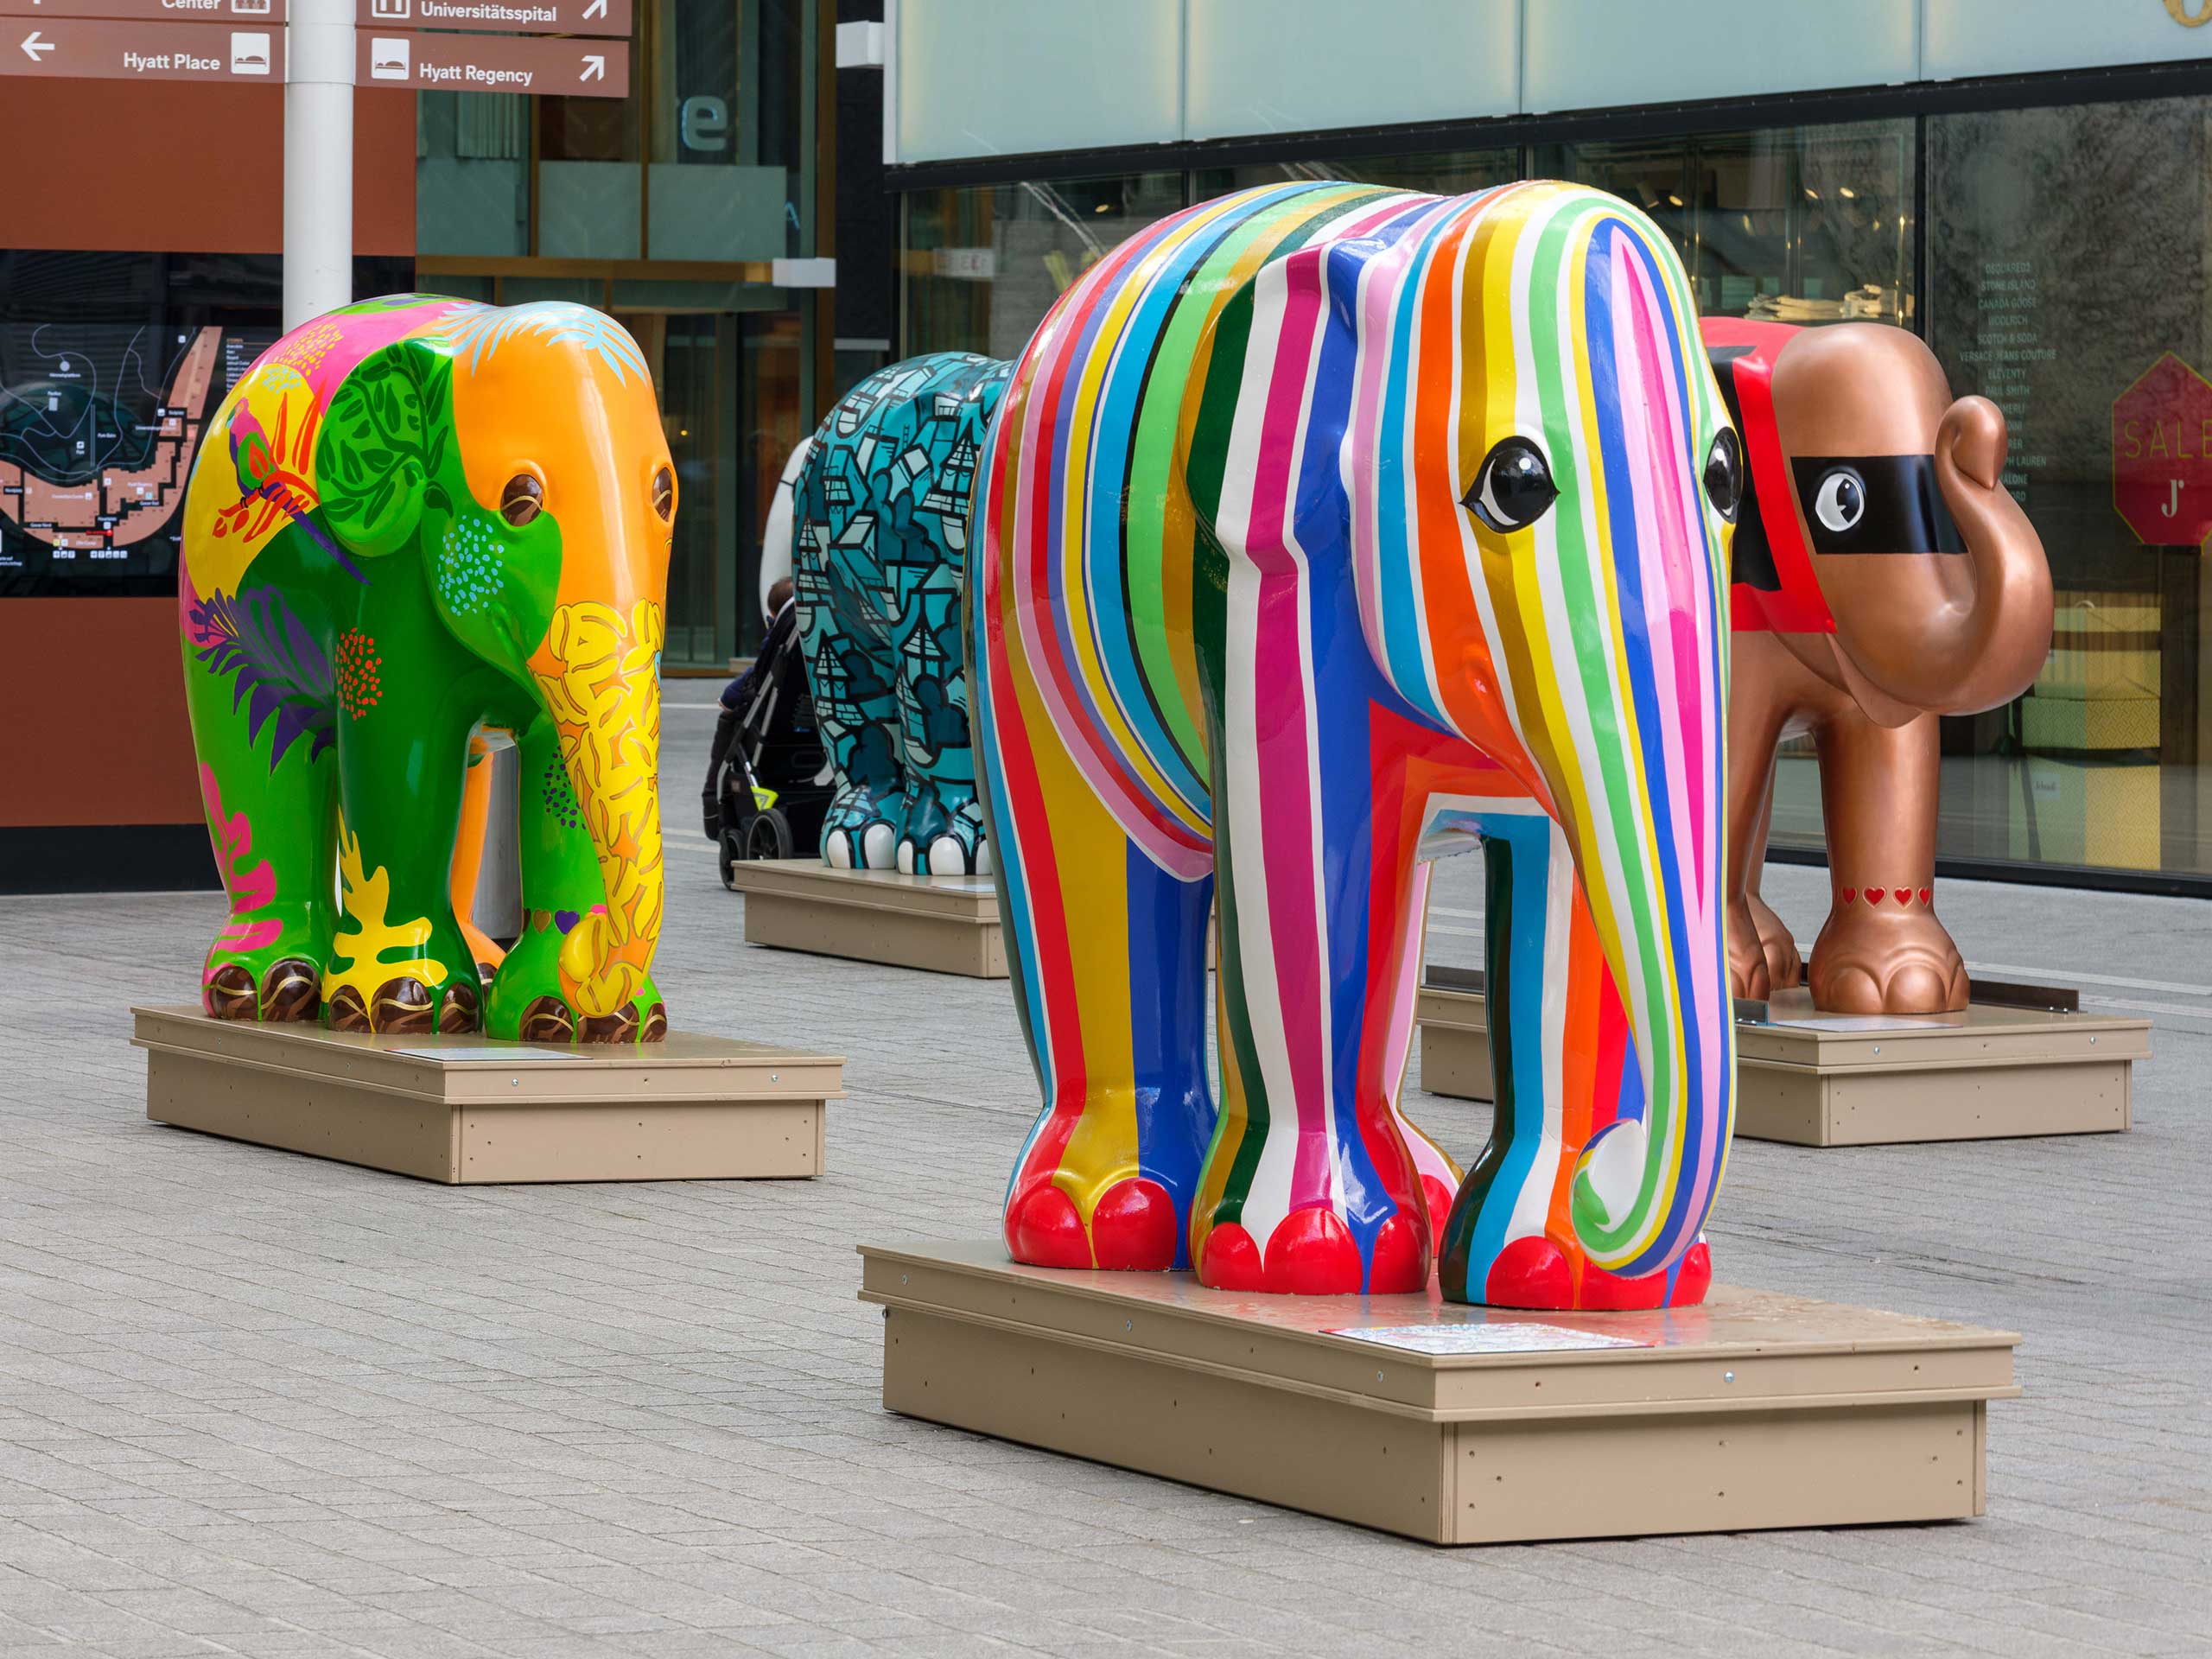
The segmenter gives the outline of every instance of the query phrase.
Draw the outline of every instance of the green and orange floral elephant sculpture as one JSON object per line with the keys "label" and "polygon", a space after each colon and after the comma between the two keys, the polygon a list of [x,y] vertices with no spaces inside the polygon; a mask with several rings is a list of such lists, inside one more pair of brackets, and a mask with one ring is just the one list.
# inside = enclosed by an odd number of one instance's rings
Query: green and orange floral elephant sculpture
{"label": "green and orange floral elephant sculpture", "polygon": [[[411,295],[352,305],[291,332],[254,364],[219,410],[196,461],[187,499],[180,612],[187,694],[206,811],[230,908],[203,968],[203,1005],[219,1019],[308,1021],[358,1032],[471,1032],[538,1041],[650,1041],[665,1033],[665,1011],[650,971],[663,913],[658,670],[677,486],[646,362],[630,335],[606,315],[563,303],[501,308]],[[524,935],[503,957],[454,914],[450,893],[471,738],[486,728],[512,731],[522,752]]]}

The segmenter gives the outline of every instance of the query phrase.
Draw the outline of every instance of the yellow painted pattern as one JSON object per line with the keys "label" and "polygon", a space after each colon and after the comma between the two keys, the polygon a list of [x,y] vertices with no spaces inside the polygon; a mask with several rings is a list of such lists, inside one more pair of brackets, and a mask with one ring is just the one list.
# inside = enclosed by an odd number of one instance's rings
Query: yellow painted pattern
{"label": "yellow painted pattern", "polygon": [[582,916],[563,945],[559,960],[564,996],[580,1015],[593,1019],[613,1014],[642,992],[663,922],[663,848],[658,788],[660,712],[658,663],[664,631],[661,607],[651,600],[639,600],[626,616],[602,601],[583,601],[559,606],[534,667],[609,895],[607,907]]}
{"label": "yellow painted pattern", "polygon": [[342,987],[353,987],[368,1008],[379,988],[394,978],[411,977],[435,991],[448,978],[448,965],[424,954],[434,928],[428,916],[397,924],[389,920],[390,879],[385,866],[366,871],[359,839],[348,828],[341,812],[339,836],[341,906],[346,918],[333,939],[329,967],[323,976],[322,995],[327,1004]]}

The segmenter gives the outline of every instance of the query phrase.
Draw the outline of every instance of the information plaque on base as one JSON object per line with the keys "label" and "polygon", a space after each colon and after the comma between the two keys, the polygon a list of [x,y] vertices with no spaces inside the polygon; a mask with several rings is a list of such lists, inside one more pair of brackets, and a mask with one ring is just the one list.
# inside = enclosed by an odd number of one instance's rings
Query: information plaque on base
{"label": "information plaque on base", "polygon": [[[1736,1135],[1819,1147],[2126,1131],[2131,1124],[2133,1065],[2149,1056],[2150,1020],[2082,1013],[2074,1009],[1975,1002],[1961,1014],[1923,1016],[1851,1016],[1821,1014],[1801,988],[1760,1004],[1738,1003]],[[1433,1093],[1471,1099],[1494,1098],[1486,1011],[1479,973],[1433,968],[1418,996],[1422,1087]]]}
{"label": "information plaque on base", "polygon": [[748,944],[982,978],[1005,978],[1008,971],[995,887],[991,876],[910,875],[893,871],[841,869],[809,859],[732,861],[728,885],[745,897],[744,938]]}
{"label": "information plaque on base", "polygon": [[134,1007],[134,1045],[148,1051],[147,1116],[157,1122],[449,1184],[814,1177],[823,1171],[826,1102],[842,1096],[842,1058],[680,1032],[652,1044],[557,1046],[495,1041],[479,1035],[369,1035],[328,1032],[318,1026],[214,1020],[195,1007]]}
{"label": "information plaque on base", "polygon": [[863,1247],[863,1300],[885,1307],[883,1404],[896,1413],[1444,1544],[1936,1521],[1984,1513],[1987,1402],[2015,1397],[2012,1333],[1717,1285],[1701,1306],[1627,1314],[1521,1313],[1446,1305],[1428,1295],[1296,1298],[1207,1291],[1189,1274],[1050,1270],[1012,1265],[995,1243]]}

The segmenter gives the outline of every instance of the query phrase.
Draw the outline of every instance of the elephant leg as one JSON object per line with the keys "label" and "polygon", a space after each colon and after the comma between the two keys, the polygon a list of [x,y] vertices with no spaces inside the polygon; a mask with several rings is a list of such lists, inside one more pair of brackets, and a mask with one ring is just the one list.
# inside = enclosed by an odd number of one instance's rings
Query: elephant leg
{"label": "elephant leg", "polygon": [[524,916],[523,933],[499,964],[488,995],[486,1029],[494,1037],[543,1043],[654,1041],[666,1035],[665,1006],[650,974],[632,1001],[607,1015],[581,1018],[563,989],[562,951],[581,918],[607,905],[606,879],[582,820],[553,721],[541,716],[518,733],[521,804],[518,844]]}
{"label": "elephant leg", "polygon": [[1745,850],[1747,871],[1744,898],[1767,967],[1770,991],[1795,988],[1803,978],[1803,965],[1789,927],[1764,899],[1760,887],[1773,810],[1776,768],[1770,764],[1766,785]]}
{"label": "elephant leg", "polygon": [[1764,821],[1771,808],[1776,749],[1791,704],[1791,683],[1804,671],[1769,632],[1747,630],[1732,640],[1728,725],[1726,939],[1732,996],[1762,999],[1795,980],[1777,981],[1774,959],[1766,947],[1765,918],[1786,940],[1787,931],[1757,897],[1758,874],[1765,851]]}
{"label": "elephant leg", "polygon": [[276,753],[286,712],[269,717],[257,733],[231,682],[218,678],[188,653],[184,676],[203,807],[226,899],[227,915],[204,960],[202,1005],[216,1019],[302,1022],[317,1019],[323,995],[321,969],[332,938],[339,768],[332,746],[334,710],[321,710]]}
{"label": "elephant leg", "polygon": [[472,909],[481,870],[491,807],[492,751],[482,735],[471,737],[450,880],[451,900],[461,931],[467,941],[481,981],[488,986],[505,951],[475,924]]}
{"label": "elephant leg", "polygon": [[482,990],[473,950],[453,912],[452,874],[472,719],[461,714],[457,700],[442,697],[427,706],[393,696],[340,728],[339,747],[341,802],[339,826],[340,917],[323,973],[323,998],[332,1029],[385,1033],[471,1032],[481,1028]]}
{"label": "elephant leg", "polygon": [[1815,1006],[1825,1011],[1855,1014],[1924,1014],[1962,1010],[1968,1000],[1969,977],[1958,948],[1932,909],[1940,759],[1938,717],[1924,714],[1896,728],[1878,726],[1853,706],[1830,714],[1815,730],[1833,888],[1832,909],[1815,945],[1809,980]]}
{"label": "elephant leg", "polygon": [[1681,1306],[1701,1301],[1710,1281],[1709,1251],[1701,1241],[1668,1274],[1624,1280],[1590,1263],[1577,1237],[1571,1207],[1577,1163],[1590,1139],[1618,1120],[1643,1116],[1643,1080],[1624,1003],[1611,976],[1564,833],[1548,816],[1532,806],[1491,810],[1478,819],[1486,866],[1486,984],[1495,1093],[1492,1135],[1461,1185],[1439,1247],[1439,1283],[1446,1299],[1483,1305],[1560,1310]]}
{"label": "elephant leg", "polygon": [[[823,594],[817,582],[801,581],[798,622],[820,736],[832,763],[835,787],[822,824],[820,851],[824,861],[837,868],[895,868],[897,842],[905,811],[906,780],[902,761],[895,654],[868,617],[847,571]],[[815,556],[802,552],[800,569],[810,576]]]}
{"label": "elephant leg", "polygon": [[897,692],[902,732],[906,800],[895,856],[900,871],[954,875],[987,870],[961,640],[961,566],[949,559],[928,570],[908,591],[898,632]]}
{"label": "elephant leg", "polygon": [[[1224,1107],[1203,1179],[1192,1242],[1201,1281],[1217,1287],[1311,1294],[1415,1291],[1427,1281],[1433,1236],[1424,1173],[1442,1188],[1452,1166],[1421,1138],[1431,1166],[1425,1172],[1402,1130],[1396,1103],[1408,1044],[1426,870],[1415,861],[1419,814],[1398,810],[1411,764],[1401,721],[1377,702],[1382,686],[1363,656],[1306,648],[1282,629],[1231,622],[1223,670],[1223,711],[1214,742],[1216,864],[1221,887],[1220,1021]],[[1296,575],[1268,572],[1247,588],[1232,566],[1231,614],[1250,605],[1262,622],[1300,615],[1286,596]],[[1319,599],[1306,613],[1321,626],[1357,627],[1345,594],[1333,611]]]}
{"label": "elephant leg", "polygon": [[976,707],[984,741],[982,779],[1018,1017],[1042,1087],[1045,1105],[1017,1160],[1005,1200],[1005,1241],[1014,1260],[1039,1266],[1163,1270],[1189,1265],[1184,1247],[1201,1163],[1216,1120],[1206,1055],[1205,954],[1212,878],[1180,879],[1155,864],[1132,840],[1081,773],[1041,701],[1012,629],[1003,642],[979,643]]}

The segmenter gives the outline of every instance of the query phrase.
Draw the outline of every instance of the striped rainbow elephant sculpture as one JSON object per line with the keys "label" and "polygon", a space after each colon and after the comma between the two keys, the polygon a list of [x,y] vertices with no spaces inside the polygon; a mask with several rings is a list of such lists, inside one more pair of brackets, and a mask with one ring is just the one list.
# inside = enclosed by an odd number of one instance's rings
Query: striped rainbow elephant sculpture
{"label": "striped rainbow elephant sculpture", "polygon": [[[975,506],[970,644],[979,762],[1020,1014],[1046,1096],[1007,1193],[1005,1236],[1016,1259],[1041,1265],[1162,1269],[1191,1264],[1213,1287],[1313,1294],[1417,1289],[1437,1259],[1447,1297],[1529,1308],[1645,1306],[1699,1300],[1710,1275],[1700,1231],[1720,1177],[1732,1117],[1733,1036],[1723,931],[1726,541],[1743,476],[1738,445],[1702,350],[1687,280],[1664,236],[1625,203],[1583,188],[1533,182],[1449,200],[1329,183],[1257,189],[1193,207],[1125,243],[1066,292],[1020,359],[993,428]],[[1487,855],[1497,1128],[1465,1179],[1400,1115],[1429,856],[1478,841]],[[1218,883],[1220,1103],[1207,1066],[1205,951]]]}

